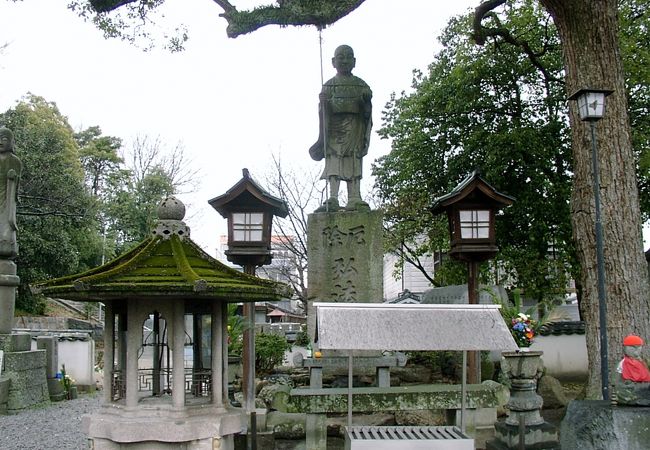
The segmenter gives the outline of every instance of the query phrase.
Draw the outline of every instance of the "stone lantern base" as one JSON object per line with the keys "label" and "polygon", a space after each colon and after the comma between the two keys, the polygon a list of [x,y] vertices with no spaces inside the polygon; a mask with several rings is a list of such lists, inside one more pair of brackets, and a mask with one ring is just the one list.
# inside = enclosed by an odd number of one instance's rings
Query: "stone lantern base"
{"label": "stone lantern base", "polygon": [[203,450],[234,450],[234,435],[246,430],[246,416],[241,410],[218,408],[206,405],[206,407],[187,408],[181,411],[163,408],[139,408],[129,409],[112,404],[102,407],[98,412],[83,418],[82,426],[88,437],[90,450],[119,450],[130,449],[145,450],[180,449]]}
{"label": "stone lantern base", "polygon": [[495,439],[488,442],[486,446],[487,450],[510,450],[521,449],[548,450],[559,449],[558,434],[556,427],[544,421],[540,414],[540,410],[543,404],[543,400],[536,392],[537,382],[543,371],[543,365],[541,359],[542,352],[536,351],[520,351],[518,352],[503,352],[501,366],[504,373],[510,378],[511,386],[510,399],[507,405],[509,415],[506,420],[495,424]]}

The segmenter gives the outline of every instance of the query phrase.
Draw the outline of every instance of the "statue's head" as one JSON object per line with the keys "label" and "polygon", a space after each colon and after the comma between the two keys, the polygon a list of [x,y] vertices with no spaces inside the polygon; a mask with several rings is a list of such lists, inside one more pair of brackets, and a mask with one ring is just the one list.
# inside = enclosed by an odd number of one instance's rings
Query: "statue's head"
{"label": "statue's head", "polygon": [[14,138],[13,134],[11,130],[5,127],[0,127],[0,153],[10,152],[14,152]]}
{"label": "statue's head", "polygon": [[349,45],[342,45],[337,47],[335,51],[334,56],[332,59],[332,63],[338,74],[350,74],[355,66],[356,65],[356,61],[353,50]]}
{"label": "statue's head", "polygon": [[634,335],[629,335],[624,338],[623,343],[623,350],[625,355],[635,358],[640,358],[641,354],[641,350],[644,343],[643,339],[638,336]]}

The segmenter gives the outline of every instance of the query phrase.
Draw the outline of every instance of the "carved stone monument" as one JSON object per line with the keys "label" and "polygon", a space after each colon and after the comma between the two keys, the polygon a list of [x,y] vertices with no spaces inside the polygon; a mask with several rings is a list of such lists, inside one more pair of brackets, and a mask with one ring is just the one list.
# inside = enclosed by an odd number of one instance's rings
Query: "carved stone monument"
{"label": "carved stone monument", "polygon": [[309,297],[318,301],[343,302],[380,302],[383,298],[383,257],[381,212],[377,211],[357,212],[315,213],[309,216],[308,233],[309,283]]}
{"label": "carved stone monument", "polygon": [[45,350],[31,351],[31,336],[27,333],[12,333],[15,304],[16,289],[20,281],[16,273],[16,266],[13,260],[18,255],[16,213],[18,186],[22,170],[22,163],[14,152],[14,142],[13,133],[3,126],[0,130],[0,349],[4,354],[4,367],[0,372],[0,412],[15,412],[28,407],[49,401],[45,364]]}
{"label": "carved stone monument", "polygon": [[[327,302],[381,302],[383,298],[383,272],[382,213],[371,209],[361,198],[360,185],[362,174],[362,159],[368,152],[372,124],[371,113],[371,91],[366,82],[351,74],[356,62],[352,48],[342,44],[336,49],[332,63],[338,74],[325,83],[319,97],[320,103],[320,126],[319,139],[308,151],[314,160],[325,160],[325,168],[321,178],[326,179],[330,185],[329,199],[308,218],[309,311],[314,301]],[[341,179],[347,183],[348,201],[344,209],[339,204],[339,186]],[[315,329],[314,314],[308,315],[309,332],[313,339]]]}
{"label": "carved stone monument", "polygon": [[19,284],[19,279],[16,275],[16,266],[13,260],[17,255],[18,251],[16,236],[16,208],[18,184],[22,170],[22,164],[14,152],[14,143],[13,134],[8,128],[0,128],[0,312],[0,334],[10,334],[13,322],[16,288]]}

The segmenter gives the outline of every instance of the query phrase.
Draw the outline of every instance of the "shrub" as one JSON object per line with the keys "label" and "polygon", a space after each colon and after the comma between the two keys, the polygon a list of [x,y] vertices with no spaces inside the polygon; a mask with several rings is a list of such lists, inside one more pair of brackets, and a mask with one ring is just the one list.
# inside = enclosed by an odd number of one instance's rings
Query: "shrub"
{"label": "shrub", "polygon": [[302,326],[300,331],[298,332],[296,336],[295,345],[301,346],[302,347],[306,347],[309,345],[310,341],[307,331],[305,327],[306,326]]}
{"label": "shrub", "polygon": [[260,375],[265,375],[271,373],[275,367],[282,363],[286,351],[291,350],[292,346],[288,342],[284,336],[273,334],[257,334],[255,340],[255,356],[256,354],[255,367],[256,373]]}

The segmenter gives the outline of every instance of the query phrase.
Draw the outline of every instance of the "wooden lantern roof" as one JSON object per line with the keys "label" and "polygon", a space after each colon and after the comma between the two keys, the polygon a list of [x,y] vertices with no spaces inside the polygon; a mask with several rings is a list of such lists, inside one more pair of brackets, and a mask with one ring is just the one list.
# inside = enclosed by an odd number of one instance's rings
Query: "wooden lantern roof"
{"label": "wooden lantern roof", "polygon": [[[189,229],[182,221],[185,209],[182,205],[182,215],[176,211],[171,215],[159,209],[159,224],[150,236],[130,251],[103,265],[85,272],[51,280],[36,284],[31,288],[36,292],[52,297],[85,301],[101,301],[117,299],[152,298],[195,299],[215,300],[229,302],[245,302],[277,300],[286,295],[287,288],[284,284],[262,279],[242,273],[223,264],[204,252],[189,236]],[[181,203],[172,197],[168,197],[163,203]]]}
{"label": "wooden lantern roof", "polygon": [[269,212],[275,216],[285,218],[288,214],[287,204],[283,200],[272,195],[255,182],[250,175],[249,170],[244,167],[242,179],[229,189],[226,193],[209,200],[208,203],[226,219],[233,212],[245,210],[261,210]]}
{"label": "wooden lantern roof", "polygon": [[447,211],[450,206],[463,201],[470,202],[474,204],[479,203],[495,209],[510,205],[516,200],[512,197],[497,191],[481,177],[479,170],[475,170],[455,187],[451,192],[435,199],[431,211],[435,215]]}

